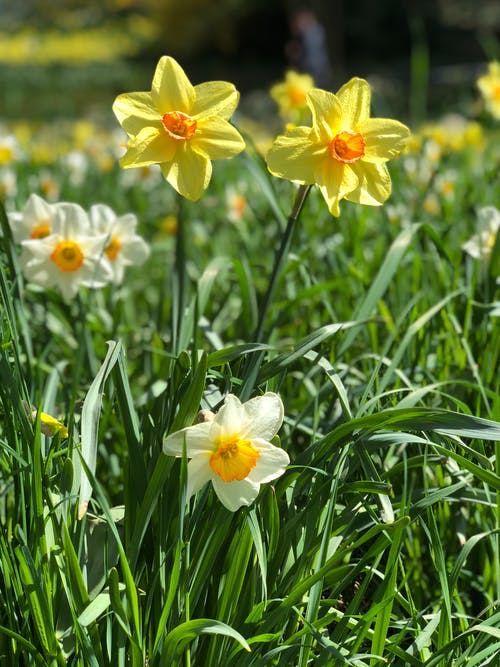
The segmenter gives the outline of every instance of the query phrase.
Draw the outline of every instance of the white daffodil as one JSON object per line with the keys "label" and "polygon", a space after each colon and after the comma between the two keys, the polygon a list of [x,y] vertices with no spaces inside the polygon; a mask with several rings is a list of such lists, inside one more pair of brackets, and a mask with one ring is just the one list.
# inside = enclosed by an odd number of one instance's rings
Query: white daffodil
{"label": "white daffodil", "polygon": [[488,206],[478,210],[478,233],[472,237],[462,245],[462,249],[468,254],[475,259],[488,260],[493,250],[497,234],[500,227],[500,211],[493,206]]}
{"label": "white daffodil", "polygon": [[182,456],[184,444],[189,461],[187,469],[187,497],[189,498],[211,480],[217,495],[226,508],[233,512],[243,505],[249,506],[258,495],[261,484],[276,479],[284,473],[290,458],[285,451],[269,442],[277,433],[283,423],[284,411],[283,404],[279,396],[273,393],[267,393],[242,404],[235,395],[227,395],[223,406],[213,418],[183,429],[168,436],[164,441],[163,450],[166,455]]}
{"label": "white daffodil", "polygon": [[150,248],[143,238],[136,234],[137,217],[131,213],[119,216],[108,206],[101,204],[93,204],[90,209],[89,215],[93,231],[97,234],[106,234],[106,239],[103,251],[105,258],[109,265],[113,275],[112,281],[117,284],[123,281],[125,267],[129,265],[142,265],[150,254]]}
{"label": "white daffodil", "polygon": [[39,239],[44,238],[50,235],[52,231],[53,220],[57,209],[56,205],[47,203],[44,199],[35,194],[31,194],[22,210],[8,213],[9,222],[12,232],[14,240],[19,243],[25,240],[32,239]]}
{"label": "white daffodil", "polygon": [[23,241],[20,262],[26,279],[44,288],[56,287],[62,292],[64,299],[68,301],[75,296],[80,286],[91,287],[102,287],[112,279],[112,274],[108,264],[103,261],[103,248],[107,238],[106,234],[97,235],[92,231],[87,213],[79,205],[71,203],[58,203],[50,235],[42,238],[36,238]]}

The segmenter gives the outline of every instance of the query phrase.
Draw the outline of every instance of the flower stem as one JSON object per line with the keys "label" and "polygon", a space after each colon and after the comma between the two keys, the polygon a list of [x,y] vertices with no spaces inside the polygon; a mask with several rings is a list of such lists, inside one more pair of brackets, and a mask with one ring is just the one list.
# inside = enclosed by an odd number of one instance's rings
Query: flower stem
{"label": "flower stem", "polygon": [[268,311],[277,286],[278,278],[289,251],[293,234],[303,206],[312,185],[301,185],[297,191],[294,203],[293,208],[288,219],[286,228],[281,241],[281,244],[277,252],[270,281],[260,309],[258,323],[254,335],[254,342],[262,342],[262,337],[265,320]]}

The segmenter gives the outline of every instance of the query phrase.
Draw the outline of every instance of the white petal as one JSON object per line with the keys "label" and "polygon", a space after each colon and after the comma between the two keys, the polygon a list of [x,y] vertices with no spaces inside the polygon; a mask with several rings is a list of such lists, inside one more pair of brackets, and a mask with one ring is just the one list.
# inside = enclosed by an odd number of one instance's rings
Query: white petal
{"label": "white petal", "polygon": [[259,450],[260,456],[257,461],[255,466],[250,472],[247,479],[257,484],[265,483],[273,480],[284,474],[286,467],[290,462],[289,456],[285,450],[274,446],[270,443],[263,440],[252,440],[252,445]]}
{"label": "white petal", "polygon": [[213,452],[213,444],[210,438],[210,432],[212,424],[208,422],[204,422],[180,430],[171,434],[164,440],[163,447],[163,452],[168,455],[178,456],[182,456],[184,441],[186,442],[186,452],[188,459],[200,453]]}
{"label": "white petal", "polygon": [[224,404],[216,415],[213,423],[214,427],[214,433],[217,433],[217,428],[221,429],[219,434],[228,436],[235,435],[240,435],[243,430],[247,431],[247,417],[245,409],[238,398],[234,395],[228,394],[225,398]]}
{"label": "white petal", "polygon": [[241,437],[262,438],[265,440],[270,440],[277,434],[282,424],[284,416],[284,407],[280,397],[276,393],[269,392],[261,396],[254,398],[245,403],[243,407],[246,414],[245,422],[247,425],[247,430],[241,433]]}
{"label": "white petal", "polygon": [[212,478],[211,471],[209,464],[209,454],[203,453],[196,456],[188,462],[187,471],[187,500],[204,486]]}
{"label": "white petal", "polygon": [[241,481],[224,482],[220,477],[216,476],[212,478],[214,489],[219,499],[226,508],[233,512],[242,506],[248,506],[254,501],[258,494],[260,486],[247,478]]}

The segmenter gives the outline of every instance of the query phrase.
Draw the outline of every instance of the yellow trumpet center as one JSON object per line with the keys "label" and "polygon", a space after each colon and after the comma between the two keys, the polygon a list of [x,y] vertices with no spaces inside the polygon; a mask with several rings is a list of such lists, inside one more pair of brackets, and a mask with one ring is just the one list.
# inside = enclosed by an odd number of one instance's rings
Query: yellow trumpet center
{"label": "yellow trumpet center", "polygon": [[354,163],[365,155],[365,142],[361,134],[350,130],[345,130],[336,134],[329,146],[330,153],[331,157],[342,163]]}
{"label": "yellow trumpet center", "polygon": [[190,140],[197,130],[197,122],[185,113],[177,111],[172,111],[163,115],[162,120],[162,124],[168,135],[173,139],[180,141]]}
{"label": "yellow trumpet center", "polygon": [[51,231],[50,224],[46,223],[42,223],[33,229],[30,235],[30,239],[41,239],[46,237],[50,235]]}
{"label": "yellow trumpet center", "polygon": [[233,436],[216,442],[217,448],[210,458],[210,466],[215,473],[225,482],[240,481],[246,478],[250,472],[255,466],[260,454],[258,450],[253,447],[250,441],[241,439],[237,436]]}
{"label": "yellow trumpet center", "polygon": [[115,237],[112,237],[104,251],[107,257],[111,260],[115,260],[122,246],[121,242]]}
{"label": "yellow trumpet center", "polygon": [[58,267],[61,271],[70,272],[78,270],[82,266],[84,258],[83,252],[78,244],[72,241],[60,241],[51,253],[50,258]]}

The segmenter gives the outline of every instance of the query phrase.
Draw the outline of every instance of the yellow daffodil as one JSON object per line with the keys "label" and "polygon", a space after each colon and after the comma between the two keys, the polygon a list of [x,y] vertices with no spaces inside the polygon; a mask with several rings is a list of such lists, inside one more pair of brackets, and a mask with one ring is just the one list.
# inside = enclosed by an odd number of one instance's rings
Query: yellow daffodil
{"label": "yellow daffodil", "polygon": [[238,103],[239,93],[231,83],[220,81],[208,82],[193,86],[180,66],[173,58],[165,56],[160,59],[154,75],[151,91],[118,95],[113,106],[114,113],[129,137],[128,150],[119,162],[123,168],[140,167],[158,163],[166,180],[183,196],[194,201],[200,198],[210,181],[212,170],[211,160],[233,157],[245,149],[245,143],[237,130],[228,122]]}
{"label": "yellow daffodil", "polygon": [[394,120],[369,117],[371,96],[369,84],[364,80],[354,77],[335,94],[318,89],[311,90],[307,96],[307,103],[312,111],[313,127],[299,126],[278,137],[268,153],[266,159],[270,172],[279,177],[307,184],[317,183],[332,215],[339,216],[339,201],[344,198],[352,202],[375,206],[381,205],[391,194],[391,180],[385,163],[399,154],[409,134],[409,129],[401,123]]}
{"label": "yellow daffodil", "polygon": [[[40,412],[40,429],[43,434],[49,437],[53,437],[57,434],[62,438],[67,438],[69,434],[67,427],[60,421],[45,412]],[[32,416],[31,417],[35,420],[37,416],[37,410],[23,401],[23,406],[27,414]]]}
{"label": "yellow daffodil", "polygon": [[308,115],[307,94],[314,86],[314,80],[309,74],[300,74],[292,70],[286,72],[284,81],[274,84],[270,90],[270,95],[279,107],[279,112],[282,117],[300,122],[300,120],[305,119],[305,114]]}
{"label": "yellow daffodil", "polygon": [[496,61],[489,63],[488,73],[480,77],[477,82],[477,85],[483,98],[486,108],[495,119],[500,119],[500,62]]}
{"label": "yellow daffodil", "polygon": [[224,404],[216,415],[205,411],[197,420],[196,424],[169,435],[164,441],[163,450],[166,455],[182,456],[184,447],[189,461],[187,471],[187,497],[189,498],[206,484],[211,481],[217,495],[226,508],[233,512],[243,505],[249,506],[258,495],[261,484],[271,481],[282,475],[289,462],[288,454],[282,449],[273,445],[269,442],[277,433],[283,421],[284,409],[280,397],[272,391],[243,403],[232,394],[226,396]]}

